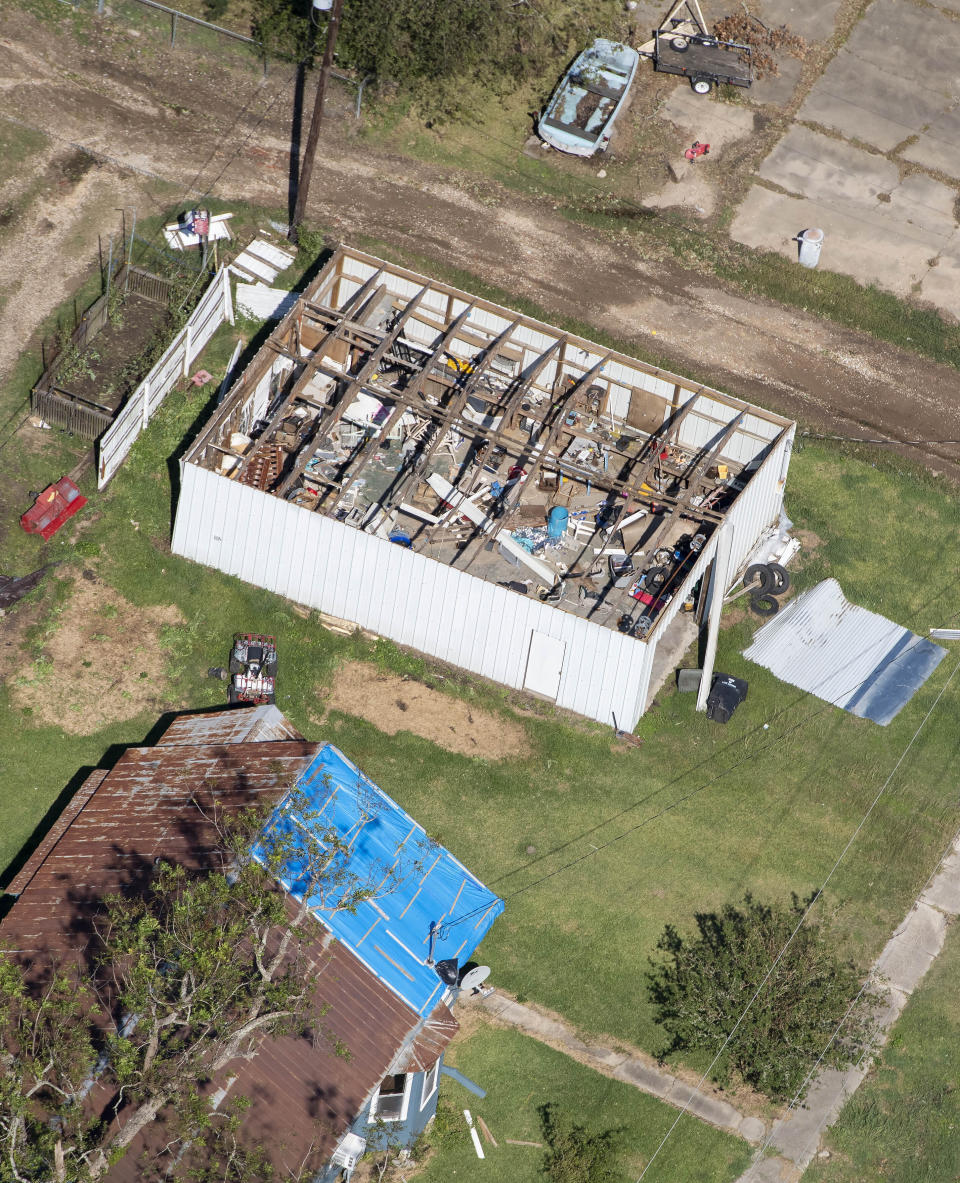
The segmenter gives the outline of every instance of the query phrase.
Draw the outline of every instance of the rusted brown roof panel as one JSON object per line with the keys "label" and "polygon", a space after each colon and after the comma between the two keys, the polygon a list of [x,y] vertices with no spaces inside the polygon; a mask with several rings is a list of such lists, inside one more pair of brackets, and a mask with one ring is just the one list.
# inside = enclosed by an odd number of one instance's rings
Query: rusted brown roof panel
{"label": "rusted brown roof panel", "polygon": [[[194,868],[208,867],[216,842],[210,815],[197,807],[197,798],[231,810],[280,799],[322,746],[297,739],[239,739],[237,717],[256,713],[235,710],[188,717],[189,727],[172,726],[173,736],[153,748],[128,749],[109,773],[88,779],[66,813],[17,878],[21,893],[0,925],[0,935],[35,962],[78,954],[86,943],[92,920],[103,895],[136,885],[158,856]],[[324,930],[319,927],[311,957],[319,971],[315,1008],[324,1034],[317,1039],[292,1036],[266,1042],[257,1058],[241,1065],[230,1093],[247,1095],[252,1103],[244,1119],[244,1138],[268,1147],[280,1172],[298,1169],[307,1155],[323,1163],[372,1090],[401,1055],[411,1071],[431,1066],[457,1028],[446,1007],[438,1007],[417,1032],[418,1016],[338,941],[325,948]],[[162,1149],[168,1139],[161,1123],[154,1124],[107,1176],[111,1183],[138,1183],[144,1155]],[[218,738],[204,745],[184,742],[198,731]],[[285,726],[269,718],[256,723],[254,731]],[[334,1039],[349,1050],[349,1060],[333,1054]],[[218,728],[216,714],[233,717]]]}

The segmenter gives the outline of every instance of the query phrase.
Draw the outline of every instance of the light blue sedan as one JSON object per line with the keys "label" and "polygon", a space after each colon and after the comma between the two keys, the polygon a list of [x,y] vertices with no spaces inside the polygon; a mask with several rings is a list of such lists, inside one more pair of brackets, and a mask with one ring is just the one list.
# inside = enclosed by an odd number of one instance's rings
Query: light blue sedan
{"label": "light blue sedan", "polygon": [[624,106],[637,69],[639,57],[635,50],[623,44],[598,37],[594,44],[577,57],[565,75],[538,122],[537,132],[541,140],[558,150],[585,157],[607,148],[615,119]]}

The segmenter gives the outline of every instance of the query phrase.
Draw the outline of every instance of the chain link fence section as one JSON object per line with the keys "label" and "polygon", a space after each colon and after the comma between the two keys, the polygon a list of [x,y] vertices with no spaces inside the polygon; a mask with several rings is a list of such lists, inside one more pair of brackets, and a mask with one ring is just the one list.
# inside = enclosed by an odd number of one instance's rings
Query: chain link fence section
{"label": "chain link fence section", "polygon": [[[58,0],[74,10],[91,12],[102,18],[120,21],[135,35],[147,38],[150,42],[164,44],[167,48],[189,51],[208,57],[216,57],[221,64],[269,73],[271,61],[260,43],[253,38],[152,0],[86,0]],[[357,79],[335,69],[330,71],[335,108],[360,118],[364,90],[371,78]]]}

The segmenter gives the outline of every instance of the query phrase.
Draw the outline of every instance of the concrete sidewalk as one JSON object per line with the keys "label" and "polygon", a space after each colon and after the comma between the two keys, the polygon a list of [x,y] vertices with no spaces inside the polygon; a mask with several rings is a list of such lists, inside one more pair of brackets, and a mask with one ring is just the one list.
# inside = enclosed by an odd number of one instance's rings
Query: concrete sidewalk
{"label": "concrete sidewalk", "polygon": [[497,992],[480,1001],[483,1008],[498,1021],[513,1027],[529,1036],[570,1055],[605,1075],[627,1083],[678,1108],[687,1107],[687,1112],[703,1121],[727,1132],[735,1134],[756,1145],[762,1142],[768,1131],[762,1119],[741,1114],[734,1106],[716,1096],[686,1084],[656,1065],[652,1058],[585,1043],[565,1024]]}
{"label": "concrete sidewalk", "polygon": [[[910,997],[942,949],[949,922],[960,913],[960,837],[958,833],[937,870],[879,956],[870,973],[883,998],[877,1017],[878,1035],[873,1051],[880,1051]],[[791,1110],[774,1124],[768,1140],[769,1148],[778,1152],[777,1156],[758,1160],[741,1176],[737,1183],[795,1183],[820,1150],[821,1136],[836,1120],[846,1102],[867,1075],[873,1058],[866,1055],[859,1065],[844,1072],[828,1070],[819,1075],[801,1106]]]}

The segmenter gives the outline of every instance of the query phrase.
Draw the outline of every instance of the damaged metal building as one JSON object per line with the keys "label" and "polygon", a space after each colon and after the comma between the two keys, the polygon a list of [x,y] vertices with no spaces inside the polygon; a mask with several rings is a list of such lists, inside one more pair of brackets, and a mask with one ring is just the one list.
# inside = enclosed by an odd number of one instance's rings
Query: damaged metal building
{"label": "damaged metal building", "polygon": [[340,247],[272,333],[181,461],[181,485],[172,542],[173,551],[508,686],[532,692],[584,716],[633,728],[665,672],[665,655],[678,652],[699,625],[708,625],[708,655],[715,641],[722,596],[779,523],[795,424],[787,419],[349,247]]}

